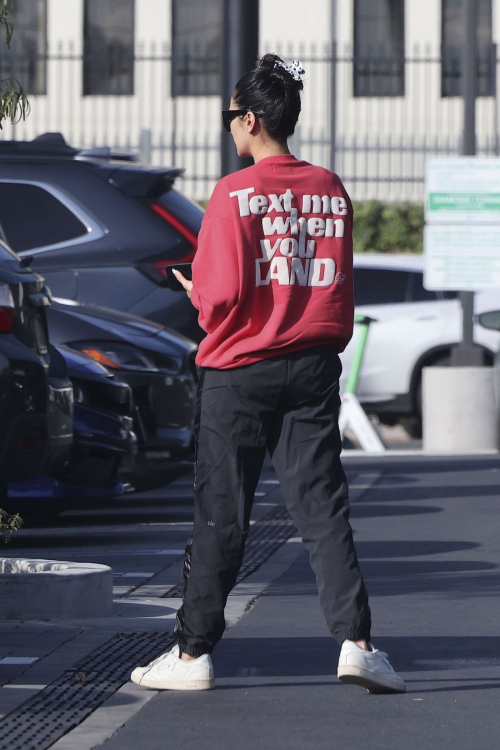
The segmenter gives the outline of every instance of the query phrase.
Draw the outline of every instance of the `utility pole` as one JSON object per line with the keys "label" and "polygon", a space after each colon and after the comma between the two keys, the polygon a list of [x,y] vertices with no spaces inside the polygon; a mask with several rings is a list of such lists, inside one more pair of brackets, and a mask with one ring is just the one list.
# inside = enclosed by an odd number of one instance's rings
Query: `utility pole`
{"label": "utility pole", "polygon": [[[474,156],[476,152],[476,125],[475,110],[477,87],[477,67],[476,0],[462,0],[462,8],[464,35],[462,50],[462,91],[464,108],[462,151],[463,156]],[[473,343],[474,299],[474,292],[462,291],[460,295],[463,319],[461,343],[455,347],[452,353],[451,362],[452,366],[480,366],[484,364],[484,358],[481,348]]]}
{"label": "utility pole", "polygon": [[[254,68],[258,57],[259,33],[259,0],[223,0],[223,44],[222,67],[222,109],[228,109],[232,93],[235,85],[242,75]],[[243,159],[238,157],[232,137],[221,127],[221,172],[223,176],[248,166],[253,163],[251,159]]]}

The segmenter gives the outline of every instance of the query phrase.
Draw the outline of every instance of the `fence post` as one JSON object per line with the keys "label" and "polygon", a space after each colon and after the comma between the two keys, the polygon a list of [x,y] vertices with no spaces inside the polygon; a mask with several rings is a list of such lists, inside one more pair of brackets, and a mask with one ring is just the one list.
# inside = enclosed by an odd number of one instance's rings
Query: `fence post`
{"label": "fence post", "polygon": [[335,40],[332,40],[331,49],[330,74],[331,78],[330,97],[330,170],[335,172],[336,150],[336,97],[337,53],[337,45]]}
{"label": "fence post", "polygon": [[141,163],[149,166],[152,162],[152,135],[150,129],[142,129],[140,133],[139,151],[139,155]]}
{"label": "fence post", "polygon": [[330,11],[331,47],[330,74],[330,168],[331,171],[335,171],[336,145],[336,114],[337,92],[337,52],[336,29],[337,0],[331,0]]}
{"label": "fence post", "polygon": [[[223,5],[224,10],[221,89],[222,99],[222,108],[227,109],[235,85],[241,76],[254,68],[258,56],[259,34],[259,0],[224,0]],[[251,159],[244,159],[238,156],[231,136],[221,128],[221,171],[222,177],[252,164]]]}
{"label": "fence post", "polygon": [[300,159],[301,141],[301,129],[298,123],[292,136],[288,140],[288,147],[291,153],[298,159]]}

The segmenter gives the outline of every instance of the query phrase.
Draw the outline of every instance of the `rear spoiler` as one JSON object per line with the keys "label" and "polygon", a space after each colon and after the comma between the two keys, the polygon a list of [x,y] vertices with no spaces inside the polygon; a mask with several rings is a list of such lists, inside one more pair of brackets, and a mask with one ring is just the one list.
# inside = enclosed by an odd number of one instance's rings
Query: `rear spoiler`
{"label": "rear spoiler", "polygon": [[109,178],[109,182],[116,187],[127,196],[136,198],[141,197],[145,197],[153,199],[172,188],[175,180],[186,171],[182,168],[145,168],[124,166],[114,171]]}

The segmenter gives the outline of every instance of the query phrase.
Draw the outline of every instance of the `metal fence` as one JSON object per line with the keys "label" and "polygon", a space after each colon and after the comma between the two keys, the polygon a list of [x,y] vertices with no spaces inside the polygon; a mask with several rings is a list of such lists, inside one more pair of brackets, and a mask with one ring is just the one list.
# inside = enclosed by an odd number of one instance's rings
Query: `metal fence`
{"label": "metal fence", "polygon": [[[207,199],[220,175],[220,137],[231,137],[221,130],[221,97],[203,93],[213,90],[218,68],[213,49],[208,56],[199,50],[186,50],[173,61],[170,46],[137,45],[133,60],[111,56],[91,60],[72,45],[60,45],[33,59],[16,59],[9,54],[0,57],[0,78],[15,74],[31,93],[32,113],[26,122],[4,126],[0,138],[30,139],[46,131],[60,131],[72,145],[88,148],[102,145],[137,154],[149,164],[184,166],[183,191],[197,200]],[[305,68],[302,117],[289,146],[295,155],[326,167],[334,166],[354,199],[422,200],[426,157],[460,153],[463,112],[462,98],[448,95],[450,75],[460,79],[460,69],[442,65],[441,55],[428,48],[414,50],[396,65],[382,56],[368,60],[355,60],[351,48],[307,46],[292,47],[266,43],[265,50],[273,50],[287,59],[300,59]],[[477,128],[478,154],[500,154],[497,72],[497,57],[478,66],[480,76],[488,75],[487,95],[477,99]],[[89,82],[96,81],[95,94]]]}

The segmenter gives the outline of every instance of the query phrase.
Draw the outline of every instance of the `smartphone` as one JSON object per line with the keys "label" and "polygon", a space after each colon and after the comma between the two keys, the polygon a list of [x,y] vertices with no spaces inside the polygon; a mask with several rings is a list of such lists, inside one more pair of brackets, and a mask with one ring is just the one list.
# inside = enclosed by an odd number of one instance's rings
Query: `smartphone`
{"label": "smartphone", "polygon": [[168,283],[169,286],[172,291],[185,291],[184,288],[175,276],[173,272],[174,269],[179,271],[187,280],[192,280],[192,263],[179,263],[166,266],[165,270]]}

